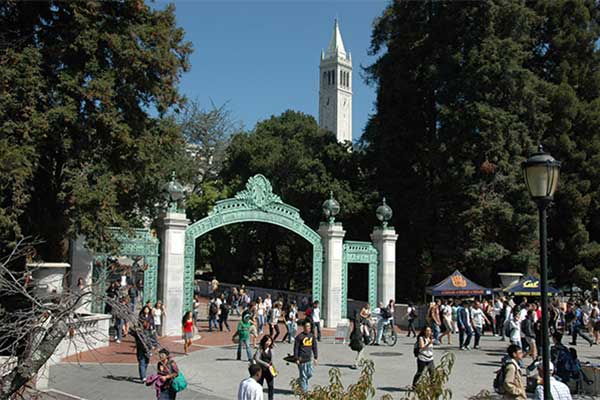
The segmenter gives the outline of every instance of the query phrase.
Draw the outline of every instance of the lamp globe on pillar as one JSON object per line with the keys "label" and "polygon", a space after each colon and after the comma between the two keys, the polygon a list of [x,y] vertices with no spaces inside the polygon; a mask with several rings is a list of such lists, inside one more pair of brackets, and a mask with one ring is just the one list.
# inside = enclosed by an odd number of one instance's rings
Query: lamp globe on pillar
{"label": "lamp globe on pillar", "polygon": [[171,180],[165,184],[163,188],[168,205],[168,212],[176,212],[178,208],[178,202],[183,199],[184,195],[184,191],[183,187],[176,179],[176,175],[174,170],[171,175]]}
{"label": "lamp globe on pillar", "polygon": [[530,156],[531,157],[522,163],[522,168],[526,184],[529,192],[533,200],[537,203],[539,214],[540,264],[542,308],[542,341],[543,383],[544,399],[551,399],[550,375],[549,368],[550,359],[548,329],[548,296],[547,283],[548,279],[547,266],[547,216],[546,211],[548,206],[552,200],[558,184],[561,163],[553,158],[550,154],[544,152],[540,144],[538,151]]}
{"label": "lamp globe on pillar", "polygon": [[330,193],[330,198],[323,202],[322,207],[323,213],[327,220],[329,224],[333,224],[335,221],[335,216],[340,212],[340,206],[337,200],[334,199],[332,190]]}
{"label": "lamp globe on pillar", "polygon": [[388,221],[392,218],[393,212],[391,208],[387,205],[385,197],[383,197],[382,202],[377,208],[376,211],[376,216],[379,221],[382,222],[382,227],[385,228],[388,226]]}

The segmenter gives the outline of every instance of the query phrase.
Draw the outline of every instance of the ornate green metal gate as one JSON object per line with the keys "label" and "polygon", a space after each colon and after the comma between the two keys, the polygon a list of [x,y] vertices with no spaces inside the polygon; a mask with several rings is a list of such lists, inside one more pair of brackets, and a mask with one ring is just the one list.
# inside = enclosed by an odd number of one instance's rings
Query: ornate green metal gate
{"label": "ornate green metal gate", "polygon": [[[139,257],[142,263],[142,267],[144,279],[143,300],[144,303],[148,301],[155,303],[157,299],[158,269],[159,245],[159,240],[153,232],[147,229],[134,229],[132,235],[129,235],[119,228],[111,228],[113,235],[120,244],[119,252],[114,256],[121,256],[128,257],[133,259]],[[108,269],[108,254],[96,255],[93,260],[93,274],[94,290],[101,291],[106,290],[107,282],[110,272]],[[102,292],[93,297],[100,300],[92,305],[92,312],[104,312],[104,305],[101,299]]]}
{"label": "ornate green metal gate", "polygon": [[343,245],[342,283],[342,317],[347,318],[348,280],[348,264],[353,263],[368,264],[368,301],[373,308],[377,307],[377,283],[378,252],[371,242],[349,241],[345,241]]}
{"label": "ornate green metal gate", "polygon": [[270,182],[262,175],[258,174],[250,178],[246,184],[246,189],[236,194],[234,198],[218,201],[208,216],[192,224],[186,229],[185,238],[184,298],[184,310],[190,310],[192,304],[195,267],[195,246],[197,238],[215,229],[231,224],[247,222],[262,222],[276,225],[286,228],[302,237],[313,245],[313,271],[312,294],[313,299],[321,302],[322,289],[323,248],[319,234],[306,225],[299,215],[299,210],[282,202],[279,196],[273,194]]}

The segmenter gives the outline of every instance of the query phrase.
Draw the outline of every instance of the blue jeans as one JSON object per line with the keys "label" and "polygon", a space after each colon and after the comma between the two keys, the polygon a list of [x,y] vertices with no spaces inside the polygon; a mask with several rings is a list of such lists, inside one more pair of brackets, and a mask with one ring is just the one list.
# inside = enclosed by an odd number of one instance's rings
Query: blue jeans
{"label": "blue jeans", "polygon": [[122,340],[122,329],[124,325],[124,320],[120,318],[117,318],[116,317],[114,329],[115,327],[115,332],[116,340]]}
{"label": "blue jeans", "polygon": [[250,339],[248,338],[249,339],[240,340],[238,344],[237,353],[237,359],[241,361],[241,357],[242,343],[245,345],[248,361],[250,361],[253,357],[251,350]]}
{"label": "blue jeans", "polygon": [[259,333],[262,332],[264,324],[265,324],[265,319],[264,315],[258,315],[258,322],[257,320],[258,325],[257,328]]}
{"label": "blue jeans", "polygon": [[380,344],[382,337],[383,331],[384,325],[385,327],[386,320],[380,318],[377,323],[377,331],[376,344]]}
{"label": "blue jeans", "polygon": [[288,338],[288,343],[294,342],[296,334],[296,327],[295,323],[291,321],[287,321],[287,327],[289,335]]}
{"label": "blue jeans", "polygon": [[440,328],[440,327],[437,323],[433,322],[432,323],[432,327],[434,342],[434,344],[439,342]]}
{"label": "blue jeans", "polygon": [[215,329],[218,329],[218,326],[216,314],[215,316],[209,316],[209,331],[213,331],[212,330],[213,325]]}
{"label": "blue jeans", "polygon": [[[472,335],[472,331],[470,327],[467,327],[463,328],[459,328],[459,344],[460,348],[464,347],[469,346],[471,339]],[[466,332],[466,340],[464,336]]]}
{"label": "blue jeans", "polygon": [[140,380],[144,380],[146,377],[146,373],[149,361],[149,358],[143,355],[137,355],[138,364],[138,368],[139,372]]}
{"label": "blue jeans", "polygon": [[301,387],[304,392],[308,392],[309,388],[308,383],[309,379],[313,376],[313,370],[312,361],[302,363],[298,364],[299,376],[299,383]]}

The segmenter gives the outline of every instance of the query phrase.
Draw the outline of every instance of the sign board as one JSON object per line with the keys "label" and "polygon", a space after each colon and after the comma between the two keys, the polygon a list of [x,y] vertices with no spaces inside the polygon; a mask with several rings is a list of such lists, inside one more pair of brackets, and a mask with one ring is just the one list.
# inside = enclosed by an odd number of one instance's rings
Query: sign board
{"label": "sign board", "polygon": [[337,324],[334,339],[334,343],[339,343],[346,344],[346,342],[349,336],[349,331],[350,327],[349,322],[348,320],[343,320]]}

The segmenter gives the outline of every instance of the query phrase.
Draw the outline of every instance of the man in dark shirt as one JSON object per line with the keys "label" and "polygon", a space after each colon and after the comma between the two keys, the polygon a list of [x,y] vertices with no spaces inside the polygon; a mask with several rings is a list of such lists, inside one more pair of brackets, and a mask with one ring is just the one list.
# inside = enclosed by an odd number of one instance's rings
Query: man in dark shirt
{"label": "man in dark shirt", "polygon": [[312,359],[314,355],[314,365],[317,366],[318,355],[317,340],[311,332],[311,321],[308,319],[304,321],[302,332],[296,336],[294,344],[294,356],[298,365],[299,375],[299,383],[303,391],[308,392],[308,382],[313,373],[313,363]]}

